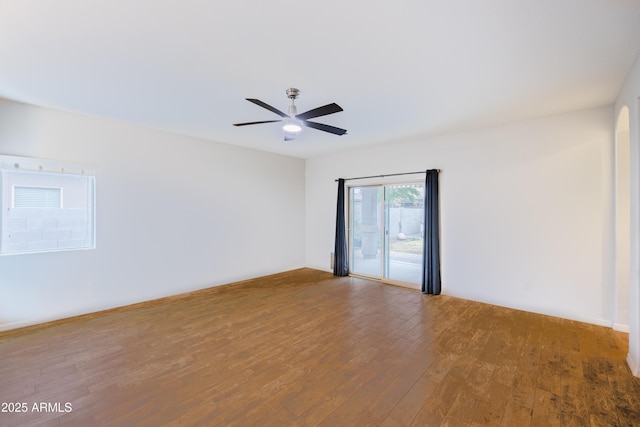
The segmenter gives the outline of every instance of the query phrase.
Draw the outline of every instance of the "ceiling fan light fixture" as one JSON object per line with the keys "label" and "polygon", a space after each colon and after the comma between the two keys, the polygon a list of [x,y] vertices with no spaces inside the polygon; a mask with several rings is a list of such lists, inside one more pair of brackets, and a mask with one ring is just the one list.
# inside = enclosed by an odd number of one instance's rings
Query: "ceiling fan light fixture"
{"label": "ceiling fan light fixture", "polygon": [[301,131],[302,127],[300,121],[295,119],[290,118],[283,120],[283,130],[286,132],[293,133],[297,133]]}

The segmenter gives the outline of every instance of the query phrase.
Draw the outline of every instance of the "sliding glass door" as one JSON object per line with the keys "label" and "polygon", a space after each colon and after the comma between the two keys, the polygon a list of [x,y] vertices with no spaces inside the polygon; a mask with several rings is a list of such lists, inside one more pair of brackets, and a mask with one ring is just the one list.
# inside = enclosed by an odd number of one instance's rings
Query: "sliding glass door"
{"label": "sliding glass door", "polygon": [[349,263],[350,273],[378,279],[389,282],[419,287],[421,283],[422,259],[424,227],[423,221],[424,187],[422,183],[349,187]]}

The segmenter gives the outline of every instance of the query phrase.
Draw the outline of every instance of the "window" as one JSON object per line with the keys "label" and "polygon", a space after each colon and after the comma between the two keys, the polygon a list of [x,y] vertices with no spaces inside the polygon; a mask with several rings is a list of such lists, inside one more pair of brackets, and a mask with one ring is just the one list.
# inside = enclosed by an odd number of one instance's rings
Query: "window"
{"label": "window", "polygon": [[95,177],[92,169],[75,164],[10,156],[0,156],[0,209],[0,255],[36,252],[44,252],[77,249],[89,249],[95,247]]}

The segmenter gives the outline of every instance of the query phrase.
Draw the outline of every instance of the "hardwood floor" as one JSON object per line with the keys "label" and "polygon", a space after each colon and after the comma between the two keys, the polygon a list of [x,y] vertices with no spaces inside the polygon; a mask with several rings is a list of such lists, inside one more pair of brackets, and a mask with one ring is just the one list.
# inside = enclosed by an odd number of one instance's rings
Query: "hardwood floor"
{"label": "hardwood floor", "polygon": [[0,333],[0,401],[6,411],[12,403],[26,403],[26,413],[0,412],[0,425],[5,426],[201,426],[596,426],[640,426],[640,379],[632,377],[626,365],[627,335],[606,328],[443,296],[424,296],[420,292],[355,278],[334,278],[332,274],[303,269],[132,307],[32,328]]}

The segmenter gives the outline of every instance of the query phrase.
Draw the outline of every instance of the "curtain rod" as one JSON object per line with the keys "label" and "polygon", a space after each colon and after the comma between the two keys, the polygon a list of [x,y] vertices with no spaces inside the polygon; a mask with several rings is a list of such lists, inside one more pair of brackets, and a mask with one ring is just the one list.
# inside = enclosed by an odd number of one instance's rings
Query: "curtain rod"
{"label": "curtain rod", "polygon": [[[424,174],[427,172],[425,171],[418,171],[416,172],[412,172],[400,173],[381,175],[368,176],[358,177],[347,178],[343,179],[346,181],[351,180],[365,179],[372,178],[384,178],[386,177],[397,176],[415,174]],[[339,179],[335,179],[335,183],[339,181]],[[440,169],[434,169],[439,172],[440,172]]]}

